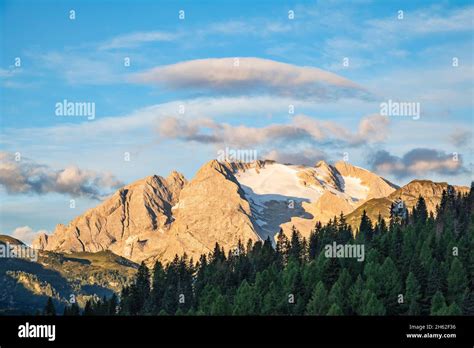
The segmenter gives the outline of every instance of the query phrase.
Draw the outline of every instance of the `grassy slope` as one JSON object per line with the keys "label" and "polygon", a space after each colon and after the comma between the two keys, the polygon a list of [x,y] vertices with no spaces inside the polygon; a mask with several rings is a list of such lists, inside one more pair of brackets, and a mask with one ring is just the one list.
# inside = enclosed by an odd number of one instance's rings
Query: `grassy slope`
{"label": "grassy slope", "polygon": [[[0,314],[11,314],[32,313],[43,308],[49,295],[53,298],[60,312],[72,294],[76,297],[78,303],[82,305],[92,296],[110,296],[114,291],[118,292],[129,280],[135,273],[138,265],[109,251],[94,253],[76,253],[68,254],[40,251],[37,262],[24,259],[12,258],[0,258]],[[0,235],[0,243],[18,244],[22,242],[8,236]]]}

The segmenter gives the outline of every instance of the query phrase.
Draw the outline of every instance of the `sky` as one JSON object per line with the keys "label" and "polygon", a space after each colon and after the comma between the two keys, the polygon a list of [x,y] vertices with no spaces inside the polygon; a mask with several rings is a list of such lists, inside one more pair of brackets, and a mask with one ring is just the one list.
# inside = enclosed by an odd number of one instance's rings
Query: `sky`
{"label": "sky", "polygon": [[202,164],[217,157],[224,149],[256,151],[259,159],[271,159],[286,163],[313,165],[321,159],[333,163],[341,159],[373,171],[400,186],[419,178],[469,186],[472,179],[473,83],[473,30],[474,8],[471,1],[146,1],[22,1],[0,0],[0,232],[30,241],[38,231],[52,232],[58,223],[67,223],[76,216],[97,205],[117,188],[149,175],[167,176],[174,169],[191,179]]}

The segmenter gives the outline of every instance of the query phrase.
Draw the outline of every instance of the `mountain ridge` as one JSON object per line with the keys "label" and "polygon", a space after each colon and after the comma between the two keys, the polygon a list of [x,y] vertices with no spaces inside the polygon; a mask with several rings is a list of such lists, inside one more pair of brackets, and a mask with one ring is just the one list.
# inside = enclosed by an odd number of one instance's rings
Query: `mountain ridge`
{"label": "mountain ridge", "polygon": [[193,179],[189,181],[181,174],[174,171],[166,178],[154,175],[143,178],[121,188],[107,200],[73,219],[68,225],[58,225],[52,235],[39,235],[32,244],[37,249],[61,252],[95,252],[108,250],[136,262],[171,261],[175,255],[185,254],[196,258],[211,251],[217,242],[227,251],[234,249],[239,242],[256,241],[269,238],[273,241],[280,229],[288,235],[294,227],[307,238],[318,221],[324,223],[343,212],[353,227],[364,209],[380,212],[385,219],[391,203],[397,198],[398,192],[409,201],[408,206],[418,197],[415,191],[419,190],[427,193],[427,204],[430,209],[439,202],[441,191],[449,185],[433,183],[434,187],[430,190],[428,184],[409,183],[402,188],[365,169],[340,161],[333,165],[321,160],[312,167],[278,163],[274,161],[262,160],[247,163],[210,160],[199,169]]}

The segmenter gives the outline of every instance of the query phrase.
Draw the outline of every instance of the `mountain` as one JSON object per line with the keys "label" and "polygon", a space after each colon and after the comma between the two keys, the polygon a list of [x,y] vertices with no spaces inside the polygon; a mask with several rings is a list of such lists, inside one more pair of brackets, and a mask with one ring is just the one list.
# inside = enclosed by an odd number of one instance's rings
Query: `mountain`
{"label": "mountain", "polygon": [[[374,198],[384,197],[393,192],[394,190],[399,188],[398,186],[379,176],[365,169],[355,166],[343,161],[340,161],[335,164],[335,167],[339,173],[344,178],[344,182],[349,185],[348,189],[349,189],[348,193],[351,194],[351,181],[353,186],[355,181],[356,186],[367,187],[367,191],[359,194],[362,200],[366,200]],[[358,191],[353,193],[357,195]]]}
{"label": "mountain", "polygon": [[173,171],[167,178],[156,176],[146,177],[122,188],[111,197],[95,208],[89,210],[84,214],[76,218],[66,226],[59,224],[52,235],[40,234],[33,243],[33,247],[43,250],[77,252],[95,252],[105,250],[110,250],[117,254],[133,260],[141,260],[155,255],[156,244],[160,244],[161,234],[170,227],[172,220],[172,207],[177,203],[179,195],[186,182],[182,174]]}
{"label": "mountain", "polygon": [[181,174],[174,172],[168,177],[152,176],[138,181],[121,189],[97,207],[76,218],[66,226],[58,225],[52,235],[48,236],[44,234],[38,236],[33,243],[33,247],[43,250],[63,252],[93,252],[108,250],[137,262],[146,261],[152,263],[157,259],[164,261],[171,261],[176,254],[186,254],[197,257],[212,250],[217,241],[227,250],[236,246],[238,241],[259,240],[259,236],[255,230],[249,203],[244,197],[244,193],[228,165],[224,165],[214,160],[204,165],[189,184]]}
{"label": "mountain", "polygon": [[[33,260],[26,258],[0,257],[0,315],[7,314],[31,314],[43,309],[48,297],[52,298],[58,311],[61,311],[64,306],[71,303],[71,294],[81,308],[89,298],[96,297],[110,296],[115,292],[119,292],[123,286],[129,283],[136,271],[138,265],[109,251],[103,251],[95,253],[81,252],[75,252],[64,254],[46,251],[37,251],[37,258]],[[0,246],[4,249],[6,245],[26,247],[24,243],[9,236],[0,235]]]}
{"label": "mountain", "polygon": [[252,210],[261,233],[262,238],[273,237],[280,227],[288,234],[294,225],[303,236],[308,236],[317,221],[325,222],[342,212],[346,215],[368,199],[375,197],[383,197],[395,191],[398,187],[384,179],[364,169],[353,166],[345,162],[338,162],[333,166],[321,160],[313,167],[280,164],[270,161],[258,162],[258,167],[249,166],[236,169],[236,176],[244,191],[247,199],[251,204]]}
{"label": "mountain", "polygon": [[425,200],[428,212],[436,213],[436,206],[440,204],[443,191],[448,191],[448,187],[452,187],[456,192],[464,194],[469,192],[469,188],[465,186],[451,186],[445,182],[439,183],[427,180],[414,180],[393,192],[389,196],[369,200],[347,215],[346,220],[354,229],[358,228],[361,216],[364,210],[372,221],[376,221],[379,214],[388,221],[390,217],[390,205],[398,200],[402,200],[405,204],[406,208],[410,210],[415,206],[420,194]]}
{"label": "mountain", "polygon": [[[213,160],[202,167],[197,173],[194,179],[185,186],[180,195],[178,204],[173,207],[173,214],[174,220],[169,233],[176,238],[181,248],[180,253],[187,253],[198,256],[203,253],[212,251],[216,242],[227,250],[236,246],[240,240],[245,242],[250,239],[255,241],[260,239],[255,228],[255,223],[249,202],[246,200],[244,191],[229,166]],[[174,247],[167,255],[170,259],[177,253]]]}
{"label": "mountain", "polygon": [[98,206],[71,221],[67,226],[59,224],[52,235],[39,235],[33,243],[34,248],[62,253],[110,251],[133,261],[152,264],[157,260],[168,263],[177,255],[186,254],[196,260],[201,254],[211,252],[217,242],[226,252],[236,247],[240,241],[245,244],[249,239],[255,241],[269,238],[273,241],[280,229],[289,234],[294,225],[307,238],[317,221],[326,222],[342,213],[346,215],[352,226],[357,227],[360,216],[365,208],[372,219],[376,219],[379,213],[384,217],[389,216],[390,204],[400,197],[411,208],[420,194],[425,196],[429,210],[433,210],[441,198],[441,192],[449,186],[445,183],[434,183],[427,181],[415,181],[401,188],[372,172],[345,162],[338,162],[332,165],[320,160],[315,166],[303,166],[278,163],[274,161],[256,161],[251,163],[223,162],[213,160],[203,165],[189,182],[179,173],[173,172],[166,178],[154,175],[125,186]]}

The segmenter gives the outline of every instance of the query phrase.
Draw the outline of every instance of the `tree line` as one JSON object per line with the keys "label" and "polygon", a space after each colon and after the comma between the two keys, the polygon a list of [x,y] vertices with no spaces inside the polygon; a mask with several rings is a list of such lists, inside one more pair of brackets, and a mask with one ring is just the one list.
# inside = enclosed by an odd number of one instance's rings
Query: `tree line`
{"label": "tree line", "polygon": [[[119,296],[88,301],[83,311],[75,304],[65,307],[64,315],[336,315],[474,315],[474,225],[473,221],[474,193],[472,184],[468,194],[457,193],[450,187],[444,192],[435,213],[427,211],[425,200],[421,195],[412,209],[401,216],[392,213],[388,224],[381,216],[373,222],[364,211],[355,235],[342,214],[325,224],[317,223],[307,240],[294,228],[289,239],[282,231],[277,235],[275,248],[270,239],[244,245],[240,241],[237,248],[227,253],[217,243],[211,253],[204,255],[196,262],[184,255],[165,265],[158,261],[150,271],[142,262],[131,285],[124,287]],[[334,242],[340,245],[364,245],[365,261],[359,262],[356,258],[338,257],[327,257],[324,248]]]}

